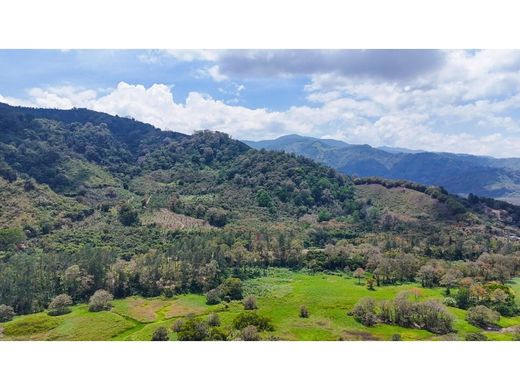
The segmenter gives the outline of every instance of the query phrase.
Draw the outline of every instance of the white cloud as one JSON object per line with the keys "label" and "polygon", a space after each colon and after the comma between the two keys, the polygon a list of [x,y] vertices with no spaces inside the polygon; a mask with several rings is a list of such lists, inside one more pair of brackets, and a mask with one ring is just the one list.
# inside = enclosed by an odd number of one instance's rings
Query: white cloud
{"label": "white cloud", "polygon": [[[27,99],[17,99],[0,95],[0,100],[11,104],[61,108],[84,107],[119,115],[130,116],[164,129],[189,133],[197,129],[210,129],[224,131],[239,139],[265,139],[291,133],[342,139],[350,143],[368,143],[375,146],[385,145],[429,150],[459,152],[500,156],[517,156],[520,149],[520,127],[518,119],[520,112],[520,55],[491,51],[476,52],[455,51],[447,53],[443,67],[437,72],[402,81],[349,77],[331,73],[313,75],[304,90],[309,105],[294,106],[282,111],[271,111],[265,108],[253,109],[238,105],[240,94],[245,88],[243,84],[230,80],[222,84],[221,93],[230,96],[229,100],[223,101],[192,91],[184,102],[175,101],[170,88],[162,83],[148,87],[121,82],[112,91],[97,91],[72,87],[36,88],[28,90]],[[176,50],[174,55],[187,61],[218,56],[218,52],[192,51],[182,53]],[[220,65],[206,67],[207,74],[217,81],[225,81]]]}
{"label": "white cloud", "polygon": [[227,80],[229,78],[221,73],[220,74],[220,69],[218,65],[214,65],[206,69],[207,74],[211,77],[214,81],[219,82]]}

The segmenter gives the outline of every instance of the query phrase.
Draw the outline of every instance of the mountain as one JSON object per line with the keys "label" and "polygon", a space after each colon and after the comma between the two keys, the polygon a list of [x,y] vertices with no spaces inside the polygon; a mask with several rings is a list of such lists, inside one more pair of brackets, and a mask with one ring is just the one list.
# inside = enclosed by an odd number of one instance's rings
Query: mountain
{"label": "mountain", "polygon": [[[202,131],[189,135],[165,131],[129,118],[122,118],[84,109],[58,110],[16,107],[0,104],[0,292],[0,303],[13,307],[18,314],[45,310],[55,295],[66,293],[76,302],[86,302],[96,290],[107,289],[117,298],[138,294],[147,297],[223,290],[222,284],[230,277],[247,278],[259,275],[268,267],[286,267],[314,272],[354,270],[360,267],[373,267],[378,258],[400,258],[404,253],[413,257],[415,273],[427,261],[473,261],[486,252],[508,254],[520,250],[520,208],[507,203],[474,196],[464,199],[437,187],[404,181],[352,178],[308,158],[278,151],[257,150],[220,132]],[[393,159],[402,157],[363,145],[345,145],[335,140],[315,140],[292,136],[281,140],[297,154],[319,151],[317,160],[348,157],[357,170],[369,168],[375,174],[397,163]],[[353,254],[353,246],[363,254]],[[372,156],[363,164],[363,156]]]}
{"label": "mountain", "polygon": [[368,145],[353,145],[334,140],[290,135],[271,140],[259,141],[244,141],[250,146],[258,149],[263,148],[269,150],[281,150],[305,156],[332,167],[345,174],[357,176],[376,176],[392,179],[403,179],[418,182],[429,185],[442,186],[451,192],[466,196],[471,193],[479,196],[496,198],[520,205],[520,158],[508,158],[500,159],[489,157],[447,153],[438,153],[387,147],[375,148]]}

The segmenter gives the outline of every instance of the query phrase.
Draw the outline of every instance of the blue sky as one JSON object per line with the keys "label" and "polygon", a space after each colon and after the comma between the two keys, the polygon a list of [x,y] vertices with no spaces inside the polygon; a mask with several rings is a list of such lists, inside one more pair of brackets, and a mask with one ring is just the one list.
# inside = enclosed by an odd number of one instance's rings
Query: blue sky
{"label": "blue sky", "polygon": [[237,139],[265,139],[293,133],[324,138],[335,138],[351,143],[363,143],[439,151],[492,155],[499,157],[520,156],[520,51],[476,50],[127,50],[0,50],[0,101],[18,105],[61,108],[85,107],[114,114],[131,116],[164,129],[190,133],[195,130],[206,128],[228,132]]}

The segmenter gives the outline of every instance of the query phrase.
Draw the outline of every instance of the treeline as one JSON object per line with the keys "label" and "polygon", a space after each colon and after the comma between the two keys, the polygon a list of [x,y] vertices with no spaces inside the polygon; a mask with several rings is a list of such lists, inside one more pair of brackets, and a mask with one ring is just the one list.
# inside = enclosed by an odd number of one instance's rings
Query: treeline
{"label": "treeline", "polygon": [[[361,269],[367,282],[374,287],[418,281],[425,287],[444,286],[449,294],[451,289],[456,289],[460,293],[465,285],[473,295],[465,301],[462,295],[456,305],[462,307],[475,304],[488,305],[508,316],[517,311],[505,288],[506,298],[502,297],[500,291],[488,299],[482,296],[473,299],[476,292],[480,291],[477,286],[503,285],[512,278],[520,274],[520,254],[483,254],[475,261],[451,261],[433,260],[394,250],[387,250],[368,244],[353,245],[345,240],[340,240],[335,244],[327,244],[324,249],[309,248],[301,238],[290,231],[269,232],[243,230],[243,231],[180,233],[171,236],[171,241],[161,250],[151,250],[124,260],[114,251],[104,248],[87,246],[73,253],[37,253],[18,252],[0,262],[0,303],[14,307],[17,313],[25,313],[43,310],[55,296],[65,292],[76,302],[86,301],[97,289],[106,289],[117,298],[138,294],[146,296],[171,295],[190,292],[205,293],[214,289],[230,276],[245,278],[257,276],[259,270],[269,267],[286,267],[316,272],[337,270],[351,272]],[[503,302],[503,307],[493,306],[491,302]]]}

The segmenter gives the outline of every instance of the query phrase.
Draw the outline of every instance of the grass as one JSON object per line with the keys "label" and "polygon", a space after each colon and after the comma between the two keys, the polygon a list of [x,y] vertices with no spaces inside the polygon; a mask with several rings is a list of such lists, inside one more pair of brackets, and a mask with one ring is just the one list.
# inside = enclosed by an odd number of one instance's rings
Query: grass
{"label": "grass", "polygon": [[[266,276],[244,281],[244,293],[257,295],[258,313],[271,318],[274,328],[273,332],[264,332],[262,336],[288,340],[391,340],[393,335],[399,334],[402,340],[431,340],[454,339],[463,340],[467,333],[483,333],[491,340],[512,340],[512,334],[506,331],[498,332],[484,331],[466,322],[466,310],[448,308],[454,317],[454,334],[447,336],[439,336],[424,330],[403,328],[398,326],[381,324],[368,328],[359,323],[347,314],[361,297],[370,296],[377,300],[394,298],[399,292],[414,289],[420,293],[417,299],[444,299],[443,289],[424,289],[414,283],[395,286],[386,286],[370,291],[363,285],[343,274],[309,274],[279,269],[267,271]],[[168,298],[160,297],[154,298],[132,297],[115,301],[111,312],[88,313],[86,305],[76,305],[68,315],[51,317],[44,313],[16,317],[13,321],[4,324],[4,339],[11,340],[150,340],[154,330],[161,326],[168,328],[171,340],[175,340],[177,336],[171,329],[173,322],[190,314],[206,319],[210,312],[219,312],[222,329],[231,330],[233,319],[244,310],[242,303],[238,301],[210,306],[206,304],[204,295],[189,294]],[[502,317],[499,324],[504,328],[520,325],[520,317]],[[303,304],[310,312],[309,318],[299,318],[299,308]],[[511,286],[518,294],[520,289],[520,279],[516,279]]]}

